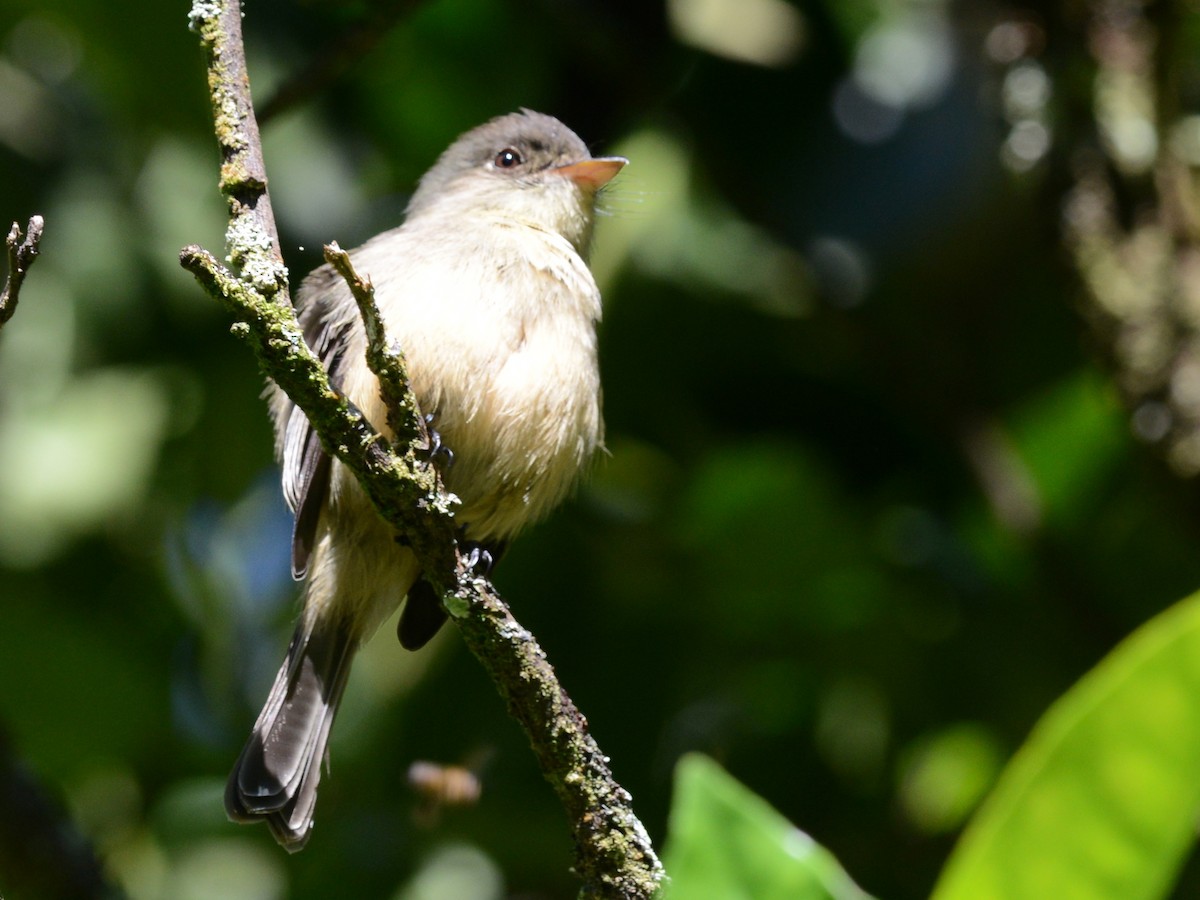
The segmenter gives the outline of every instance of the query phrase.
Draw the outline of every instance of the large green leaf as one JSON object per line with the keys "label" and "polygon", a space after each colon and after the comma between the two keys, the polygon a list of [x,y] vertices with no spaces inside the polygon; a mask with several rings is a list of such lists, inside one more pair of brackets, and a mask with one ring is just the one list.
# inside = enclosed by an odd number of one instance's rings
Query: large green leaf
{"label": "large green leaf", "polygon": [[1007,768],[993,794],[973,820],[951,858],[934,893],[935,900],[1048,897],[1066,900],[1073,898],[1150,898],[1164,896],[1194,838],[1200,803],[1200,594],[1194,595],[1140,628],[1053,706]]}
{"label": "large green leaf", "polygon": [[670,837],[663,855],[670,882],[664,896],[681,900],[861,900],[867,897],[852,881],[834,857],[709,758],[695,754],[684,757],[677,766],[674,799],[670,819]]}

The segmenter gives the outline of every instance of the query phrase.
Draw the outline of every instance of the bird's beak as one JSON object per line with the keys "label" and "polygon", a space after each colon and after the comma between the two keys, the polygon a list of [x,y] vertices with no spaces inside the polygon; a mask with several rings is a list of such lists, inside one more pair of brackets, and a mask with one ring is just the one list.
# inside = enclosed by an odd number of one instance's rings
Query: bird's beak
{"label": "bird's beak", "polygon": [[604,157],[587,159],[554,168],[554,172],[570,179],[585,190],[595,191],[606,184],[627,164],[628,160],[620,157]]}

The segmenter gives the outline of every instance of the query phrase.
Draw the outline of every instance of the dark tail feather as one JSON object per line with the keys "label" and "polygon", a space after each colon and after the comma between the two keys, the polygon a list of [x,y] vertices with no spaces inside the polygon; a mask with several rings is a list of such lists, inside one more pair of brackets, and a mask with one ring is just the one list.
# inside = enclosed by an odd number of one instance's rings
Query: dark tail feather
{"label": "dark tail feather", "polygon": [[226,812],[233,821],[250,822],[265,818],[278,843],[291,853],[303,849],[311,830],[318,783],[333,720],[347,680],[355,643],[347,629],[318,626],[319,630],[306,635],[302,624],[297,631],[266,703],[229,778],[225,796]]}

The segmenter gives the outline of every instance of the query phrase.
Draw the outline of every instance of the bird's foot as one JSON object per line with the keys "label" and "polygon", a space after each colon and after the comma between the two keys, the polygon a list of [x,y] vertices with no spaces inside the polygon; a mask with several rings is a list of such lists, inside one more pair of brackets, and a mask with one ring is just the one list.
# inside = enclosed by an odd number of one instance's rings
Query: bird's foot
{"label": "bird's foot", "polygon": [[453,465],[455,458],[453,451],[443,442],[440,434],[433,426],[434,414],[426,414],[424,418],[427,427],[428,443],[426,447],[421,448],[421,453],[427,461],[443,472]]}
{"label": "bird's foot", "polygon": [[468,569],[475,574],[486,578],[490,576],[493,568],[503,551],[503,545],[487,545],[460,537],[458,543],[465,563]]}

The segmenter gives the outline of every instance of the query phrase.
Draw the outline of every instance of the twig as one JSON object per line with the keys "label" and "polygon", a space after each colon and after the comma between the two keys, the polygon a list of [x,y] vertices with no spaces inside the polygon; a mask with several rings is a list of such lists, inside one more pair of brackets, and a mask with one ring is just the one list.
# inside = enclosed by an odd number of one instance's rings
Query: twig
{"label": "twig", "polygon": [[384,323],[375,301],[373,286],[368,279],[360,278],[354,269],[349,255],[334,242],[324,247],[324,258],[346,282],[358,306],[367,336],[368,365],[380,382],[381,396],[388,411],[388,425],[397,445],[407,445],[420,438],[427,446],[429,437],[425,421],[408,386],[409,382],[403,354],[398,348],[388,348]]}
{"label": "twig", "polygon": [[8,273],[3,289],[0,293],[0,328],[13,316],[17,306],[20,292],[26,273],[38,255],[44,224],[43,218],[35,214],[28,222],[24,238],[17,222],[14,222],[6,240]]}
{"label": "twig", "polygon": [[198,282],[238,320],[234,333],[248,340],[264,373],[278,384],[304,412],[322,440],[323,446],[352,470],[384,518],[411,537],[414,549],[423,560],[430,556],[438,560],[441,572],[453,571],[453,521],[447,511],[431,517],[429,512],[445,509],[425,474],[427,470],[398,455],[389,444],[344,397],[331,388],[324,368],[304,342],[292,308],[275,302],[238,277],[202,248],[192,245],[181,250],[180,264],[197,278]]}
{"label": "twig", "polygon": [[[442,596],[466,643],[496,683],[512,715],[523,725],[543,771],[571,819],[576,849],[576,870],[583,882],[581,897],[649,899],[656,893],[663,872],[644,829],[632,812],[629,795],[613,780],[605,758],[533,637],[514,620],[488,580],[478,577],[456,550],[450,500],[439,484],[435,468],[418,461],[410,439],[402,456],[329,386],[327,375],[304,341],[286,295],[286,273],[278,256],[274,222],[256,211],[268,208],[260,151],[245,144],[258,142],[249,97],[240,38],[239,4],[232,0],[196,0],[191,21],[205,43],[216,127],[223,152],[222,189],[230,199],[229,255],[240,275],[225,268],[208,252],[194,246],[183,249],[180,263],[238,319],[234,330],[252,344],[263,370],[306,414],[327,450],[353,471],[385,520],[407,537],[428,581]],[[368,361],[384,386],[391,410],[389,420],[398,435],[420,436],[424,424],[404,374],[402,356],[388,348],[368,284],[357,278],[345,255],[332,246],[327,252],[358,298],[369,338]],[[228,170],[248,159],[260,162],[255,176],[227,178]],[[227,183],[242,191],[235,198]]]}

